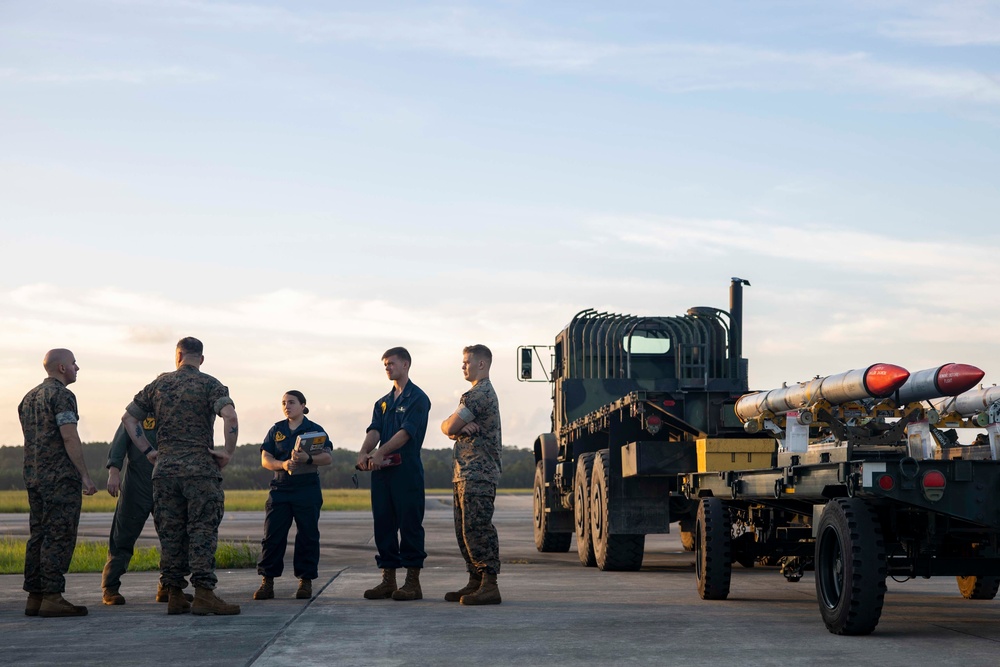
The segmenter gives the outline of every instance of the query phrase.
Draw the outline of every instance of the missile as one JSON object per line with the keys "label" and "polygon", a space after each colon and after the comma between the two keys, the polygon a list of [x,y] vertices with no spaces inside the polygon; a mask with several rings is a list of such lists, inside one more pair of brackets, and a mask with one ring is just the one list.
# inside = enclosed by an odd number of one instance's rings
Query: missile
{"label": "missile", "polygon": [[995,402],[1000,399],[1000,386],[995,385],[990,387],[974,389],[953,397],[942,398],[931,402],[932,406],[942,414],[956,413],[965,417],[969,417],[986,410]]}
{"label": "missile", "polygon": [[889,397],[906,382],[910,375],[906,369],[895,365],[880,363],[861,369],[857,369],[785,387],[744,395],[735,403],[735,411],[740,420],[745,423],[755,419],[767,412],[779,414],[805,407],[823,399],[834,405],[869,398],[882,398]]}
{"label": "missile", "polygon": [[899,388],[898,403],[901,406],[914,402],[935,399],[942,397],[955,397],[967,391],[976,385],[986,373],[973,365],[950,363],[937,367],[913,372],[904,384]]}

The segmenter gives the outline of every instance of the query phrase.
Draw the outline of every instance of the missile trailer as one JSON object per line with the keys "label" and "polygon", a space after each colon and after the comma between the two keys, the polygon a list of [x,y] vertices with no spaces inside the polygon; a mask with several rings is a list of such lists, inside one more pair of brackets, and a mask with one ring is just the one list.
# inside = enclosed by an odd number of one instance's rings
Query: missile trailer
{"label": "missile trailer", "polygon": [[[690,308],[683,316],[640,317],[587,310],[578,313],[556,337],[554,345],[535,345],[519,347],[519,381],[550,381],[553,404],[551,432],[539,435],[533,444],[536,467],[533,492],[534,536],[537,549],[543,552],[567,552],[575,533],[580,563],[604,570],[637,570],[641,566],[646,534],[669,533],[671,522],[679,522],[687,548],[693,548],[693,527],[697,503],[679,493],[678,474],[698,469],[699,444],[728,434],[742,437],[742,427],[733,410],[736,398],[747,391],[747,363],[741,352],[743,279],[731,279],[729,312],[709,307]],[[543,378],[535,378],[534,363],[541,365]]]}
{"label": "missile trailer", "polygon": [[[918,400],[897,408],[891,399],[851,402],[836,406],[820,401],[805,409],[782,414],[762,413],[765,430],[777,436],[769,466],[681,474],[681,492],[698,505],[695,532],[696,579],[702,599],[725,599],[730,591],[733,562],[748,568],[760,563],[776,565],[789,581],[798,581],[805,570],[814,570],[817,599],[822,619],[833,634],[866,635],[876,628],[883,606],[887,576],[899,579],[956,575],[960,593],[967,599],[993,599],[1000,585],[1000,461],[996,460],[1000,446],[1000,401],[976,414],[942,414]],[[947,427],[986,427],[990,435],[990,460],[973,460],[972,447],[960,447],[940,429]],[[810,441],[792,451],[787,445],[806,423]],[[975,385],[983,372],[965,365],[964,372]],[[955,405],[957,401],[933,401],[932,405]]]}

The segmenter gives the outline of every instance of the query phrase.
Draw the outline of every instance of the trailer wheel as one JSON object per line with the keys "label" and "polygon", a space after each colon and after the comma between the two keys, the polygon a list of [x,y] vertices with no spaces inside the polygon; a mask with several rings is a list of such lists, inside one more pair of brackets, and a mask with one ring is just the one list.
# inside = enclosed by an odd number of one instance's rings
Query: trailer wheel
{"label": "trailer wheel", "polygon": [[995,598],[1000,588],[1000,577],[992,576],[956,576],[959,589],[964,598],[975,600],[991,600]]}
{"label": "trailer wheel", "polygon": [[590,497],[591,535],[594,548],[596,564],[600,570],[635,571],[641,567],[644,549],[645,535],[617,534],[609,534],[609,506],[610,468],[609,451],[605,449],[598,452],[594,459]]}
{"label": "trailer wheel", "polygon": [[885,580],[887,571],[885,550],[881,527],[874,511],[862,498],[838,498],[827,503],[818,526],[815,556],[815,577],[818,601],[822,618],[830,632],[839,635],[866,635],[871,633],[878,624],[886,590]]}
{"label": "trailer wheel", "polygon": [[589,453],[579,455],[574,485],[574,507],[575,529],[578,553],[581,564],[588,567],[594,567],[597,563],[591,532],[590,496],[595,454]]}
{"label": "trailer wheel", "polygon": [[731,552],[731,521],[728,509],[719,498],[709,497],[701,500],[696,519],[694,535],[695,564],[699,596],[703,599],[712,600],[722,600],[727,599],[730,589],[732,567]]}
{"label": "trailer wheel", "polygon": [[545,511],[546,505],[545,476],[542,462],[537,462],[533,487],[534,541],[538,552],[556,552],[563,553],[568,551],[572,537],[572,533],[558,533],[551,531],[548,522],[548,515]]}

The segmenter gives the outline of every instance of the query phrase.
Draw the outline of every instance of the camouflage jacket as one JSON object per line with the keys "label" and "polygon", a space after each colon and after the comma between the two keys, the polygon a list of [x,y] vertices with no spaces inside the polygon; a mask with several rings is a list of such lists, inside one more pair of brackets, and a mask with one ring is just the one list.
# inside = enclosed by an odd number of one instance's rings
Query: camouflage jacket
{"label": "camouflage jacket", "polygon": [[459,402],[458,416],[467,423],[474,422],[480,427],[480,431],[472,436],[459,435],[455,441],[454,452],[455,459],[453,481],[483,481],[497,484],[502,470],[501,459],[502,444],[501,439],[501,423],[497,396],[489,379],[483,379],[462,395]]}
{"label": "camouflage jacket", "polygon": [[18,407],[18,413],[24,437],[24,463],[23,474],[26,487],[35,487],[54,484],[63,480],[81,481],[80,474],[68,456],[60,431],[61,425],[78,423],[79,419],[76,397],[61,381],[48,377],[39,385],[27,393]]}
{"label": "camouflage jacket", "polygon": [[226,405],[234,405],[227,388],[215,378],[200,371],[197,367],[185,364],[175,371],[162,374],[138,393],[126,409],[128,413],[141,422],[151,413],[155,416],[158,446],[158,458],[152,477],[213,477],[221,479],[221,472],[210,452],[214,441],[214,419]]}

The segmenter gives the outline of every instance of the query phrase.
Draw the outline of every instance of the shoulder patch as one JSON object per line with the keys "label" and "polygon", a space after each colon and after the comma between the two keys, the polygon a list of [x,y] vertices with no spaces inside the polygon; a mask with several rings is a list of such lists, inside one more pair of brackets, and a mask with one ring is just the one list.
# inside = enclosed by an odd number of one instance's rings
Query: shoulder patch
{"label": "shoulder patch", "polygon": [[384,415],[387,409],[387,403],[384,401],[382,401],[381,404],[381,410]]}
{"label": "shoulder patch", "polygon": [[275,440],[276,442],[280,442],[286,439],[286,437],[282,432],[278,431],[275,436]]}
{"label": "shoulder patch", "polygon": [[156,426],[156,421],[154,417],[148,417],[142,422],[143,429],[148,431],[153,430]]}

